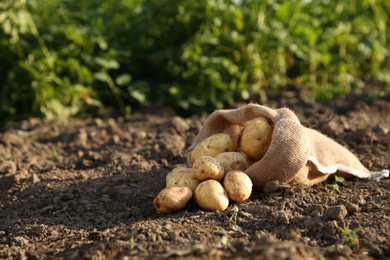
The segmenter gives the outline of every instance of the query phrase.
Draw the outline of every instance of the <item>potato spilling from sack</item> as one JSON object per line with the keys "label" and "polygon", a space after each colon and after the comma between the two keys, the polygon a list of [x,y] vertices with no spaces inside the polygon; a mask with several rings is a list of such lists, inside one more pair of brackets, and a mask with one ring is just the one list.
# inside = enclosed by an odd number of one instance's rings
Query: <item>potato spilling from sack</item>
{"label": "potato spilling from sack", "polygon": [[241,138],[240,144],[240,148],[243,153],[251,160],[256,161],[260,160],[265,154],[267,151],[271,142],[273,129],[272,127],[264,117],[259,117],[254,119],[247,122],[244,127]]}
{"label": "potato spilling from sack", "polygon": [[[259,117],[247,122],[244,126],[237,126],[240,129],[234,139],[231,135],[224,133],[218,133],[208,137],[201,142],[190,152],[189,157],[192,167],[177,167],[167,174],[166,179],[166,188],[161,191],[154,200],[154,205],[158,212],[163,213],[170,213],[183,209],[193,195],[195,202],[203,209],[223,211],[229,206],[229,200],[238,203],[242,203],[250,197],[252,190],[252,181],[245,172],[252,162],[258,161],[264,156],[268,149],[271,142],[273,129],[269,122],[264,117]],[[235,140],[239,138],[239,147]]]}
{"label": "potato spilling from sack", "polygon": [[252,182],[248,175],[241,171],[229,171],[225,176],[223,183],[223,186],[227,194],[229,199],[235,202],[240,203],[246,200],[250,197],[252,190]]}
{"label": "potato spilling from sack", "polygon": [[239,152],[225,152],[219,154],[215,156],[215,159],[223,166],[224,170],[225,174],[226,173],[232,170],[237,170],[244,171],[248,168],[249,164],[249,163],[245,155]]}
{"label": "potato spilling from sack", "polygon": [[174,186],[176,187],[168,187],[162,190],[155,198],[153,202],[154,206],[159,213],[172,213],[180,210],[184,208],[188,202],[192,197],[193,194],[190,188],[186,187],[180,187]]}
{"label": "potato spilling from sack", "polygon": [[224,170],[223,166],[219,163],[219,161],[212,157],[208,156],[201,156],[196,159],[193,164],[192,169],[193,169],[195,178],[199,180],[200,181],[211,179],[219,181],[224,177]]}
{"label": "potato spilling from sack", "polygon": [[166,179],[166,187],[179,186],[186,187],[190,188],[193,193],[200,182],[197,178],[196,180],[194,172],[191,168],[185,167],[177,167],[167,174]]}
{"label": "potato spilling from sack", "polygon": [[235,151],[237,150],[237,145],[233,139],[229,134],[221,133],[210,136],[197,145],[191,153],[191,162],[194,163],[194,162],[198,157],[205,156],[209,156],[213,157],[222,152]]}
{"label": "potato spilling from sack", "polygon": [[229,203],[229,199],[226,192],[220,182],[213,180],[206,180],[198,185],[194,193],[194,198],[197,204],[204,209],[210,210],[214,210],[223,211],[228,207]]}

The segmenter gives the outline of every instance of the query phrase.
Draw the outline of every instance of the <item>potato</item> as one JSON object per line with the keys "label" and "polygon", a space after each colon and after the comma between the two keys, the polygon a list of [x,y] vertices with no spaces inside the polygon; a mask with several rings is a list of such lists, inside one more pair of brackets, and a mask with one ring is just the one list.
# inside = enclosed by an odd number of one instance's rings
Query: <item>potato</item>
{"label": "potato", "polygon": [[229,200],[227,195],[225,191],[220,182],[213,180],[206,180],[198,185],[194,193],[194,198],[197,204],[204,209],[211,210],[216,210],[223,211],[227,208],[229,204]]}
{"label": "potato", "polygon": [[200,182],[197,178],[196,180],[194,173],[192,169],[187,167],[178,167],[176,168],[175,168],[167,174],[166,179],[166,187],[178,186],[182,186],[189,187],[193,193],[194,191]]}
{"label": "potato", "polygon": [[227,194],[229,199],[235,202],[240,203],[246,200],[250,197],[252,191],[252,187],[253,185],[251,180],[247,174],[241,171],[229,171],[225,176],[223,183],[223,186]]}
{"label": "potato", "polygon": [[239,152],[225,152],[219,154],[214,157],[224,168],[224,172],[226,173],[232,170],[237,170],[244,171],[248,168],[249,164],[249,163],[245,155]]}
{"label": "potato", "polygon": [[181,187],[176,186],[172,187],[167,187],[160,191],[160,192],[155,198],[153,202],[154,206],[159,213],[172,213],[183,209],[188,202],[192,197],[193,193],[190,188],[186,187]]}
{"label": "potato", "polygon": [[265,154],[267,151],[271,142],[273,128],[264,117],[259,117],[254,119],[247,122],[244,127],[241,138],[240,143],[240,148],[243,153],[251,160],[256,161],[260,160]]}
{"label": "potato", "polygon": [[213,157],[218,154],[223,152],[232,151],[237,151],[237,145],[236,143],[230,135],[225,133],[220,133],[211,136],[207,138],[201,142],[192,150],[190,155],[191,157],[191,163],[195,163],[194,162],[198,157],[205,156],[209,156]]}
{"label": "potato", "polygon": [[192,169],[194,173],[195,178],[199,180],[199,181],[203,181],[209,179],[211,179],[219,181],[223,179],[224,175],[224,170],[223,166],[219,163],[219,161],[212,157],[208,156],[202,156],[198,158],[197,158],[193,164]]}

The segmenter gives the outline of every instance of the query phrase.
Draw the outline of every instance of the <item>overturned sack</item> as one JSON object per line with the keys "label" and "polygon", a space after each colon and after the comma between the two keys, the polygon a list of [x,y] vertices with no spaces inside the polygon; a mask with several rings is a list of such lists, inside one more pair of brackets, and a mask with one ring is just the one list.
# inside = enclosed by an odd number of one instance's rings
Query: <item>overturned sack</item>
{"label": "overturned sack", "polygon": [[353,176],[361,178],[378,179],[389,176],[389,170],[384,170],[377,172],[370,172],[349,150],[317,131],[303,126],[293,112],[286,108],[274,109],[256,104],[249,104],[236,109],[226,110],[218,110],[209,115],[194,141],[187,151],[187,156],[188,162],[191,166],[191,151],[203,140],[212,135],[219,133],[227,133],[231,135],[237,144],[239,142],[241,133],[245,123],[258,117],[266,117],[273,125],[272,141],[265,155],[259,160],[255,162],[249,167],[245,171],[251,178],[255,188],[262,188],[267,182],[276,180],[294,185],[301,185],[308,186],[316,184],[328,178],[330,174],[336,174],[346,177]]}

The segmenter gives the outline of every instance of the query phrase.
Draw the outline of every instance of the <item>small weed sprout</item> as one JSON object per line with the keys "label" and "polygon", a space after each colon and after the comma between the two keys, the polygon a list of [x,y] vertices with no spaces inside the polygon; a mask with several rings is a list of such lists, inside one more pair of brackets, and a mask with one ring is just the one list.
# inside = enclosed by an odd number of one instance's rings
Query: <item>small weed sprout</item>
{"label": "small weed sprout", "polygon": [[353,251],[358,252],[363,254],[365,252],[362,252],[360,245],[359,238],[359,234],[363,229],[364,228],[360,226],[353,229],[352,230],[348,227],[341,232],[341,236],[342,238],[343,244],[338,247],[343,248],[345,247],[343,246],[349,246]]}
{"label": "small weed sprout", "polygon": [[52,150],[52,157],[55,161],[59,161],[59,156],[56,149],[54,147]]}
{"label": "small weed sprout", "polygon": [[129,241],[128,248],[130,251],[134,250],[134,248],[135,248],[137,244],[132,237]]}
{"label": "small weed sprout", "polygon": [[335,176],[335,178],[334,183],[328,184],[327,186],[331,188],[334,192],[338,192],[339,194],[340,190],[340,185],[344,183],[345,182],[345,178],[337,176]]}

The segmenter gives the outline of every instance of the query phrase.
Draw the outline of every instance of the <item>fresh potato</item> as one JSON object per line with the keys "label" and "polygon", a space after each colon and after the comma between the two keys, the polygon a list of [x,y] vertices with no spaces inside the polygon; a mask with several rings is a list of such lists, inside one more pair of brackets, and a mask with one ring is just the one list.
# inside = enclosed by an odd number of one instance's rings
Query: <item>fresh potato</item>
{"label": "fresh potato", "polygon": [[224,168],[224,172],[226,173],[232,170],[237,170],[244,171],[248,168],[249,164],[249,163],[245,155],[239,152],[225,152],[219,154],[214,157]]}
{"label": "fresh potato", "polygon": [[186,187],[181,187],[175,186],[173,187],[167,187],[162,190],[155,198],[153,202],[154,206],[159,213],[172,213],[183,209],[188,202],[192,197],[193,193],[190,188]]}
{"label": "fresh potato", "polygon": [[199,180],[199,181],[203,181],[209,179],[211,179],[219,181],[223,179],[224,175],[224,170],[223,166],[219,163],[219,161],[212,157],[208,156],[202,156],[198,158],[197,158],[193,164],[192,169],[194,173],[195,178]]}
{"label": "fresh potato", "polygon": [[229,200],[227,195],[225,191],[220,182],[213,180],[206,180],[198,185],[194,193],[194,198],[198,205],[203,208],[209,210],[216,210],[223,211],[227,208],[229,204]]}
{"label": "fresh potato", "polygon": [[271,142],[273,128],[264,117],[259,117],[254,119],[247,122],[244,127],[241,138],[240,143],[240,148],[243,153],[250,159],[254,161],[258,161],[264,156],[268,149]]}
{"label": "fresh potato", "polygon": [[223,152],[232,151],[237,151],[237,145],[236,143],[230,135],[225,133],[220,133],[211,136],[207,138],[201,142],[192,150],[190,155],[191,157],[191,163],[195,163],[194,162],[198,157],[205,156],[209,156],[213,157],[218,154]]}
{"label": "fresh potato", "polygon": [[166,179],[166,187],[178,186],[182,186],[189,187],[193,193],[194,191],[200,182],[197,178],[196,180],[194,173],[192,169],[187,167],[178,167],[176,168],[175,168],[167,174]]}
{"label": "fresh potato", "polygon": [[238,203],[242,202],[246,200],[250,197],[252,191],[252,187],[253,185],[251,180],[248,175],[241,171],[229,171],[225,176],[223,183],[223,186],[227,194],[229,199],[233,201]]}

